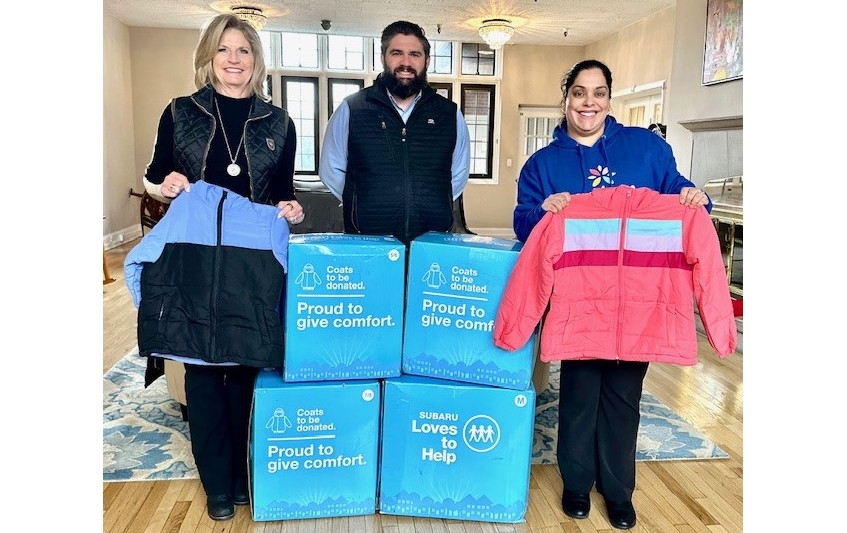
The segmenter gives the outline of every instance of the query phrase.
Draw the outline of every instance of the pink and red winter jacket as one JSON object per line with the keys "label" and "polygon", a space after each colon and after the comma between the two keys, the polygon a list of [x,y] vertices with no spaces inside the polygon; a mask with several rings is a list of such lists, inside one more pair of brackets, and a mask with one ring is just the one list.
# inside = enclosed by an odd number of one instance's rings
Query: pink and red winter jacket
{"label": "pink and red winter jacket", "polygon": [[694,308],[695,299],[709,342],[721,358],[736,351],[737,333],[725,269],[715,228],[705,208],[692,209],[680,204],[678,195],[662,195],[650,189],[620,186],[572,196],[569,205],[559,213],[547,213],[533,229],[516,262],[499,305],[494,328],[494,344],[512,352],[524,346],[550,304],[540,336],[540,358],[544,363],[556,360],[602,359],[695,365],[698,353]]}

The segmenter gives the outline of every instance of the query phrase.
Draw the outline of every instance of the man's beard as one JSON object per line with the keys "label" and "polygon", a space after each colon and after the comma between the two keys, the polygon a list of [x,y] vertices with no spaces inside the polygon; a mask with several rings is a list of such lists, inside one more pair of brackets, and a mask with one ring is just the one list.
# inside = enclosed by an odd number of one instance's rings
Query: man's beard
{"label": "man's beard", "polygon": [[[426,71],[420,74],[415,73],[415,77],[410,80],[399,80],[392,71],[385,69],[382,76],[387,89],[396,97],[401,99],[405,99],[417,94],[421,89],[427,85],[427,80]],[[402,70],[398,69],[395,72]]]}

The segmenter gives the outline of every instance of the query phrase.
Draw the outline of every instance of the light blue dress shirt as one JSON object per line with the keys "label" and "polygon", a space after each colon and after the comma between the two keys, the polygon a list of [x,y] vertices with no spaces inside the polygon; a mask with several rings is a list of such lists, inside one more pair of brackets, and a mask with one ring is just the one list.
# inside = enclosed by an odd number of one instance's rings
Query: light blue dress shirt
{"label": "light blue dress shirt", "polygon": [[[347,165],[350,110],[345,99],[333,113],[328,122],[320,156],[319,175],[320,179],[329,189],[335,197],[341,200],[345,182]],[[457,138],[452,158],[452,191],[454,200],[465,190],[469,177],[470,153],[470,143],[468,127],[461,112],[457,107]],[[405,111],[400,107],[389,92],[389,97],[405,124],[421,96],[420,92]]]}

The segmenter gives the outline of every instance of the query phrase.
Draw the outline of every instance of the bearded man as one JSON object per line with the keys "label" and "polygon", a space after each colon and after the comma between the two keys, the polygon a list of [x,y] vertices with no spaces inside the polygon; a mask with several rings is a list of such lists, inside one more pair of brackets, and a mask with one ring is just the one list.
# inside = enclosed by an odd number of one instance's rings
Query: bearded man
{"label": "bearded man", "polygon": [[381,35],[381,57],[383,69],[373,84],[346,98],[330,117],[321,151],[319,172],[321,180],[342,203],[345,234],[393,235],[407,245],[418,236],[429,231],[449,231],[452,225],[452,204],[463,192],[469,177],[470,145],[467,125],[456,103],[438,94],[428,84],[426,74],[430,59],[430,45],[420,25],[405,21],[398,21],[386,26]]}

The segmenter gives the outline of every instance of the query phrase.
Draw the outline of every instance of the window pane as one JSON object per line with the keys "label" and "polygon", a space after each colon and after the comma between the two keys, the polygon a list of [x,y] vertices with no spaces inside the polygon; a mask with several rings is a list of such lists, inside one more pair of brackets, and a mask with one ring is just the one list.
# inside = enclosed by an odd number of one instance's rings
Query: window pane
{"label": "window pane", "polygon": [[331,115],[346,97],[360,90],[363,86],[363,80],[329,80],[328,86],[331,101],[330,102],[329,114]]}
{"label": "window pane", "polygon": [[372,71],[379,72],[383,70],[383,67],[381,59],[381,42],[380,38],[373,38],[373,58]]}
{"label": "window pane", "polygon": [[452,100],[452,84],[446,83],[439,83],[431,82],[430,86],[434,88],[438,94],[448,99],[448,100]]}
{"label": "window pane", "polygon": [[489,49],[487,45],[483,45],[476,43],[462,43],[462,55],[461,73],[469,75],[486,75],[493,76],[496,52]]}
{"label": "window pane", "polygon": [[318,45],[317,34],[285,33],[281,33],[282,63],[282,67],[292,67],[317,68],[319,64],[318,61]]}
{"label": "window pane", "polygon": [[266,68],[270,68],[274,66],[274,61],[271,44],[271,33],[264,31],[258,33],[262,44],[262,47]]}
{"label": "window pane", "polygon": [[291,118],[294,122],[297,133],[297,147],[295,155],[295,172],[300,172],[312,174],[317,172],[316,162],[317,132],[317,79],[293,78],[283,78],[283,92],[284,96],[283,107],[288,111]]}
{"label": "window pane", "polygon": [[494,86],[476,87],[462,86],[462,112],[468,125],[471,147],[471,177],[492,178],[490,166],[493,158],[493,149],[492,144],[493,134],[492,127]]}
{"label": "window pane", "polygon": [[523,155],[527,156],[531,155],[536,151],[550,143],[552,139],[552,132],[558,120],[548,117],[535,117],[529,116],[525,118],[526,122],[525,132],[526,137],[523,141],[524,149]]}
{"label": "window pane", "polygon": [[477,74],[481,75],[485,75],[494,76],[494,56],[488,57],[480,57],[479,64],[479,69]]}
{"label": "window pane", "polygon": [[452,42],[436,41],[430,41],[431,46],[430,57],[430,62],[428,70],[429,73],[448,74],[452,74]]}
{"label": "window pane", "polygon": [[364,69],[364,40],[362,37],[350,36],[336,36],[332,35],[328,37],[328,68],[332,69],[349,70],[358,70],[360,71]]}

